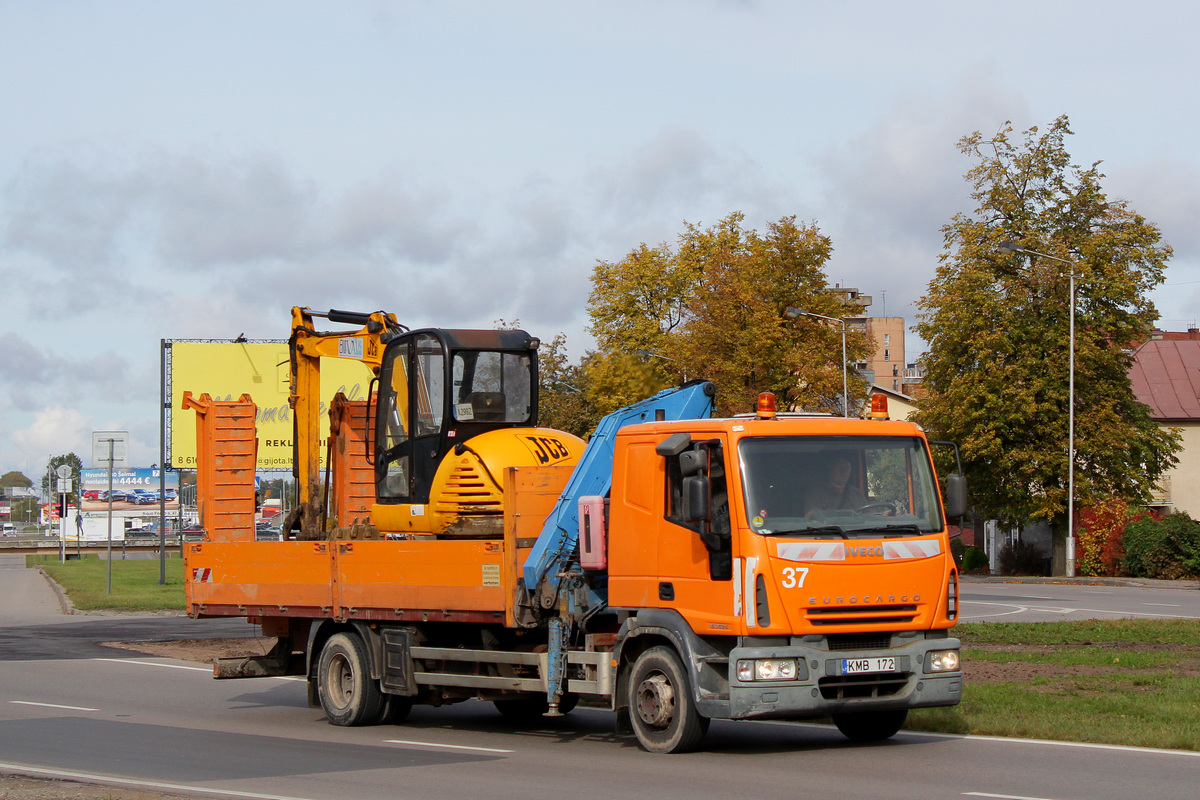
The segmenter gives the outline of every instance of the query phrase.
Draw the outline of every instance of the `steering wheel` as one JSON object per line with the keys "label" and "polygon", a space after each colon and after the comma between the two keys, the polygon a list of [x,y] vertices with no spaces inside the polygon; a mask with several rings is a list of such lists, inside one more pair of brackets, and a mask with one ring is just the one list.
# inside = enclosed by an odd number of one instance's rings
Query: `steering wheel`
{"label": "steering wheel", "polygon": [[868,514],[889,515],[894,516],[898,513],[895,504],[888,502],[874,502],[862,506],[856,509],[856,513],[863,514]]}

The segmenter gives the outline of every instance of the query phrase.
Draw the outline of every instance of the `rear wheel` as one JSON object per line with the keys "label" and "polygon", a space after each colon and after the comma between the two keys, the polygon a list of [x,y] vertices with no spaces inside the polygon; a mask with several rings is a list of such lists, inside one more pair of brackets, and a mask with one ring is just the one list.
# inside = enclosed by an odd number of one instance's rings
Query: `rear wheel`
{"label": "rear wheel", "polygon": [[898,732],[906,720],[907,709],[898,710],[840,714],[833,714],[832,719],[841,733],[853,741],[860,742],[878,741],[888,739]]}
{"label": "rear wheel", "polygon": [[369,664],[364,644],[356,634],[344,632],[333,635],[326,643],[321,653],[318,669],[318,692],[322,708],[330,723],[341,726],[360,726],[378,722],[384,710],[384,700],[379,688],[370,677]]}
{"label": "rear wheel", "polygon": [[700,744],[708,729],[709,720],[700,715],[694,704],[686,671],[680,660],[673,650],[663,645],[647,649],[635,661],[628,685],[628,700],[630,719],[639,745],[645,750],[656,753],[678,753],[693,750]]}

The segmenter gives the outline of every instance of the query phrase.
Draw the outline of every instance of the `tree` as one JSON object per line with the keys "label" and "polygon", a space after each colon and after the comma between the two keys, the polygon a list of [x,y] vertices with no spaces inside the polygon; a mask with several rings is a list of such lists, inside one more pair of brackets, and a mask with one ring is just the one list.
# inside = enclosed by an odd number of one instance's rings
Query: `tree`
{"label": "tree", "polygon": [[585,393],[584,371],[580,366],[570,364],[567,356],[565,335],[559,332],[549,344],[543,343],[538,352],[539,366],[539,425],[571,433],[581,437],[586,436],[594,426],[598,418]]}
{"label": "tree", "polygon": [[32,480],[19,471],[10,471],[0,477],[0,488],[30,488],[34,485]]}
{"label": "tree", "polygon": [[[68,501],[78,507],[82,461],[74,452],[56,456],[50,459],[47,474],[43,474],[41,480],[41,488],[44,495],[57,499],[57,478],[56,471],[58,467],[65,464],[71,468],[72,492],[68,494]],[[49,483],[53,477],[54,484]]]}
{"label": "tree", "polygon": [[1161,282],[1170,250],[1153,224],[1103,193],[1098,162],[1085,169],[1071,164],[1063,139],[1072,132],[1064,115],[1040,136],[1037,127],[1027,130],[1021,144],[1010,141],[1011,124],[988,140],[977,132],[960,140],[959,149],[977,162],[967,175],[977,207],[973,214],[958,214],[942,229],[945,243],[937,272],[920,307],[916,329],[928,344],[925,385],[929,392],[918,417],[938,437],[958,441],[980,511],[1014,524],[1043,519],[1054,524],[1058,545],[1064,540],[1068,483],[1068,387],[1070,306],[1068,265],[1047,258],[1002,255],[997,248],[1005,241],[1076,263],[1076,496],[1083,504],[1113,495],[1145,503],[1155,482],[1174,462],[1179,437],[1158,427],[1133,395],[1128,375],[1133,345],[1147,337],[1158,315],[1146,293]]}
{"label": "tree", "polygon": [[[590,315],[599,350],[589,366],[597,406],[610,409],[687,378],[707,378],[718,386],[718,408],[722,413],[752,410],[759,392],[774,391],[781,407],[839,409],[842,387],[841,328],[807,319],[792,321],[783,314],[792,305],[837,319],[862,312],[859,306],[845,305],[829,288],[823,270],[832,250],[830,242],[814,225],[798,225],[792,216],[768,224],[765,233],[741,227],[745,216],[736,211],[706,230],[688,223],[674,250],[665,243],[653,248],[642,244],[617,263],[600,262],[593,273]],[[862,332],[850,331],[847,358],[852,363],[865,357],[871,348]],[[851,407],[865,392],[863,381],[853,381]],[[643,372],[629,369],[640,350]]]}

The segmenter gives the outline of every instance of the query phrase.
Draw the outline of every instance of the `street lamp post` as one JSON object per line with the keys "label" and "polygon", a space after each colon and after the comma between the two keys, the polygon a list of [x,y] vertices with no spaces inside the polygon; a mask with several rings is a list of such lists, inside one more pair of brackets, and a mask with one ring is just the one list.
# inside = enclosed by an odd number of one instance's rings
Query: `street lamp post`
{"label": "street lamp post", "polygon": [[837,323],[841,325],[843,389],[842,399],[843,417],[849,417],[848,410],[848,386],[846,340],[846,327],[845,320],[831,317],[811,312],[795,307],[788,307],[785,312],[785,316],[791,320],[801,316],[813,317]]}
{"label": "street lamp post", "polygon": [[1032,250],[1012,242],[1001,242],[998,248],[1003,255],[1022,254],[1036,256],[1066,264],[1070,267],[1069,276],[1069,398],[1068,419],[1068,530],[1066,542],[1066,577],[1075,576],[1074,494],[1075,446],[1074,442],[1075,424],[1075,285],[1077,262]]}

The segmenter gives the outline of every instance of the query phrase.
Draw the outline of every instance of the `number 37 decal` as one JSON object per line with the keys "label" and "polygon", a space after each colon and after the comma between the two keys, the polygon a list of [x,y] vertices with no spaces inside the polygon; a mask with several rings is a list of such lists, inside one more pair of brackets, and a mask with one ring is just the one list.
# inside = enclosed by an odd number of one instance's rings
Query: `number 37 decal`
{"label": "number 37 decal", "polygon": [[782,570],[782,579],[781,584],[783,588],[798,588],[803,587],[806,578],[810,568],[804,567],[795,568],[791,567],[787,567]]}

